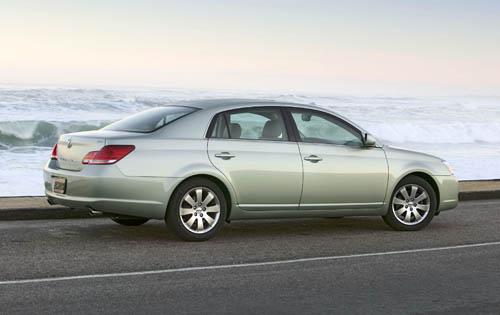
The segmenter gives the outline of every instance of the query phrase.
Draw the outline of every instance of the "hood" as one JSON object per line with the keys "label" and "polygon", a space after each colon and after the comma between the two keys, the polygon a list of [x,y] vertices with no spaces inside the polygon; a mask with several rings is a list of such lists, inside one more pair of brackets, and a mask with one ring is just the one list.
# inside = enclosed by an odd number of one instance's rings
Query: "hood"
{"label": "hood", "polygon": [[441,162],[445,160],[441,158],[433,155],[421,152],[398,147],[390,145],[384,145],[383,147],[387,154],[388,152],[399,155],[411,157],[417,159],[432,160]]}

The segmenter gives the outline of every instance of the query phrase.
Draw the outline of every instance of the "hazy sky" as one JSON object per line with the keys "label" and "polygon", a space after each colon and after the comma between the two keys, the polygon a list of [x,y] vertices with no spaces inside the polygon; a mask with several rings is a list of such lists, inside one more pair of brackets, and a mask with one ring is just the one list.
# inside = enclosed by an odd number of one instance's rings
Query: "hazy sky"
{"label": "hazy sky", "polygon": [[116,1],[98,0],[46,1],[0,0],[0,84],[102,86],[143,86],[305,91],[314,92],[368,94],[372,93],[415,94],[500,94],[500,1],[469,0],[395,1],[384,0],[370,1],[271,1],[210,1]]}

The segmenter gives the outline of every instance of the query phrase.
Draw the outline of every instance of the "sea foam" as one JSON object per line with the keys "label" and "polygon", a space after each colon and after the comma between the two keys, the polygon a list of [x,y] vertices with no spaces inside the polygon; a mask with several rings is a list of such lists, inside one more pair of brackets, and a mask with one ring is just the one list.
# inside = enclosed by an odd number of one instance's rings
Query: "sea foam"
{"label": "sea foam", "polygon": [[50,148],[62,133],[96,129],[108,123],[151,107],[172,104],[182,100],[216,98],[252,98],[312,104],[328,108],[353,121],[367,130],[383,142],[430,153],[447,159],[454,165],[457,176],[462,179],[500,178],[500,97],[364,97],[344,95],[308,95],[230,91],[208,91],[179,89],[127,90],[38,88],[0,88],[0,195],[43,195],[43,185],[41,168],[50,155]]}

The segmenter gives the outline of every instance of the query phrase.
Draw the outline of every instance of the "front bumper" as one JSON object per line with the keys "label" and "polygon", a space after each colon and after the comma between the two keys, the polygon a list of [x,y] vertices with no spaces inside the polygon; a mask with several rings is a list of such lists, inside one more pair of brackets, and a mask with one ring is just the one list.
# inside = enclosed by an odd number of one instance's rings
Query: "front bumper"
{"label": "front bumper", "polygon": [[[50,202],[78,209],[86,209],[111,213],[160,219],[164,218],[166,209],[170,195],[177,184],[182,179],[176,178],[144,177],[131,177],[123,175],[116,165],[97,165],[87,166],[81,171],[71,171],[59,169],[56,161],[49,161],[44,168],[45,193]],[[53,191],[54,176],[67,178],[66,193],[60,194]]]}
{"label": "front bumper", "polygon": [[433,176],[434,179],[438,187],[439,191],[439,206],[438,210],[441,211],[449,210],[457,207],[458,203],[458,182],[455,176],[451,175],[445,176]]}

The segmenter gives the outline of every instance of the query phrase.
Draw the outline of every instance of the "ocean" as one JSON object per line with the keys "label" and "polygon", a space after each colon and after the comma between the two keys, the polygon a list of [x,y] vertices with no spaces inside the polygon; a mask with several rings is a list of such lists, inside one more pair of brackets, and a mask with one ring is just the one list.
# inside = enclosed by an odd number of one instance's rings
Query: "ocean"
{"label": "ocean", "polygon": [[30,196],[43,195],[43,185],[42,166],[49,159],[51,148],[61,133],[96,129],[133,113],[153,107],[171,104],[181,100],[216,98],[253,98],[314,104],[329,108],[361,125],[384,143],[433,154],[445,159],[452,164],[459,179],[489,179],[500,178],[500,97],[480,97],[476,96],[452,97],[401,97],[379,96],[375,97],[340,95],[319,95],[253,92],[195,90],[181,89],[81,89],[59,88],[20,88],[2,87],[0,91],[0,196]]}

